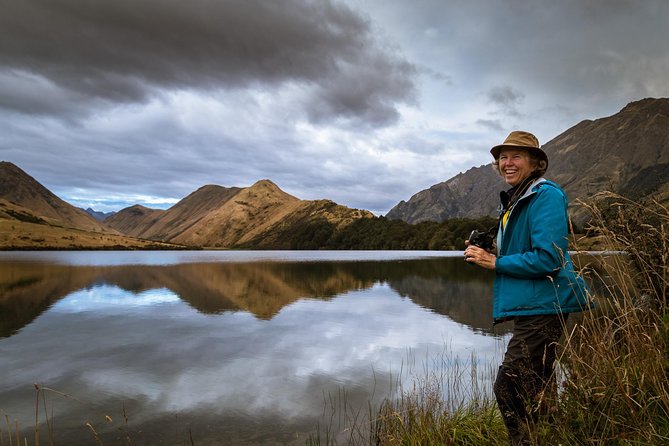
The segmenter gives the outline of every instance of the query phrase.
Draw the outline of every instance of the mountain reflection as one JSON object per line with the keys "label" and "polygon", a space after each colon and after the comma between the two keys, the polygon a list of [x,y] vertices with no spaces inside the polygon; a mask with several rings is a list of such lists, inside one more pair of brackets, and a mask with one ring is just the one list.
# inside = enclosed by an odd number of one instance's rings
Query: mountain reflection
{"label": "mountain reflection", "polygon": [[422,259],[383,261],[255,262],[190,263],[171,265],[72,266],[67,265],[23,262],[7,262],[1,264],[0,275],[0,338],[9,336],[28,324],[57,301],[76,291],[103,284],[112,285],[137,294],[152,289],[168,288],[200,313],[214,314],[230,311],[246,311],[261,319],[270,320],[284,307],[302,298],[326,300],[342,293],[369,288],[378,283],[386,283],[402,297],[407,297],[417,304],[477,330],[488,331],[492,324],[491,315],[492,275],[467,265],[458,258],[430,258]]}

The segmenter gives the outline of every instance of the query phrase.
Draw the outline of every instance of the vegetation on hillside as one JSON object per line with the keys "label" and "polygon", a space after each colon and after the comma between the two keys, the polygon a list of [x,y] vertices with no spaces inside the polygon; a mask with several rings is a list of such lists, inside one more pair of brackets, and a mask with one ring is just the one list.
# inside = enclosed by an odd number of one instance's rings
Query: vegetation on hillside
{"label": "vegetation on hillside", "polygon": [[610,299],[599,299],[600,310],[586,316],[565,341],[562,363],[565,371],[562,395],[553,403],[556,410],[552,420],[541,427],[537,434],[537,444],[543,444],[558,433],[564,444],[669,444],[669,309],[666,304],[669,294],[669,208],[653,200],[643,204],[609,193],[600,195],[607,205],[591,208],[598,223],[591,229],[602,235],[612,250],[622,246],[627,255],[607,265],[598,273]]}
{"label": "vegetation on hillside", "polygon": [[4,218],[0,214],[0,250],[136,250],[167,250],[184,249],[183,246],[125,236],[111,233],[88,231],[54,225],[29,213],[21,214],[21,218]]}
{"label": "vegetation on hillside", "polygon": [[486,217],[477,219],[461,218],[448,220],[441,223],[433,222],[424,222],[416,224],[410,224],[400,220],[391,220],[384,217],[361,218],[342,228],[323,219],[300,222],[284,229],[270,239],[261,237],[237,247],[259,249],[322,249],[345,250],[464,250],[464,243],[473,229],[486,230],[496,224],[496,218]]}

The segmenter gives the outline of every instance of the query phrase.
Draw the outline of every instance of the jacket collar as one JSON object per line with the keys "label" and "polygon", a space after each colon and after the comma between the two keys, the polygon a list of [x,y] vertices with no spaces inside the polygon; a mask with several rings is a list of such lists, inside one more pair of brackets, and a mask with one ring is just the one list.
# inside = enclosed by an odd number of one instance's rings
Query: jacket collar
{"label": "jacket collar", "polygon": [[[525,193],[519,198],[515,202],[510,211],[512,213],[514,208],[517,203],[526,199],[532,195],[536,194],[542,183],[549,181],[542,177],[540,177],[531,183],[526,189]],[[502,224],[498,224],[498,233],[497,237],[498,247],[498,253],[505,253],[504,239],[504,235],[505,231],[502,226]],[[502,209],[500,212],[500,223],[502,217],[501,215]],[[500,210],[502,207],[500,204]]]}
{"label": "jacket collar", "polygon": [[[546,181],[543,177],[542,177],[532,179],[532,178],[525,179],[522,183],[515,186],[508,190],[500,192],[500,214],[510,210],[519,201],[535,192],[534,188],[541,182]],[[515,196],[521,192],[522,196]],[[529,180],[529,184],[526,182]]]}
{"label": "jacket collar", "polygon": [[530,185],[526,190],[524,194],[518,199],[518,201],[522,200],[531,195],[537,192],[537,191],[542,182],[543,183],[547,181],[545,178],[542,177],[538,178],[532,183]]}

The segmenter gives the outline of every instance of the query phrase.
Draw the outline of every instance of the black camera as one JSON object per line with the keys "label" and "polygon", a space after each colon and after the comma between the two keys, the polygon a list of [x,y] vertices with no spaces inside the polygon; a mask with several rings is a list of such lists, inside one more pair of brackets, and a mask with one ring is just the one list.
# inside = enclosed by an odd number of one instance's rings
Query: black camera
{"label": "black camera", "polygon": [[495,236],[491,234],[492,230],[486,231],[479,231],[475,229],[471,233],[468,240],[470,244],[481,248],[485,250],[489,251],[494,249]]}

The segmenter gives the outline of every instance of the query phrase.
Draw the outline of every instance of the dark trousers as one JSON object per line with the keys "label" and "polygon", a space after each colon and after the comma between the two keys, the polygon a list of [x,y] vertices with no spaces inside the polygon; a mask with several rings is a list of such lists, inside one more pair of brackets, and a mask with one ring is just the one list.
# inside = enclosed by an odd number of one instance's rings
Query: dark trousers
{"label": "dark trousers", "polygon": [[509,435],[511,445],[530,445],[530,433],[542,410],[546,395],[555,391],[555,381],[553,371],[556,354],[556,345],[561,336],[567,315],[556,315],[526,316],[514,318],[513,334],[506,351],[503,362],[499,369],[494,385],[494,392]]}

